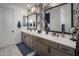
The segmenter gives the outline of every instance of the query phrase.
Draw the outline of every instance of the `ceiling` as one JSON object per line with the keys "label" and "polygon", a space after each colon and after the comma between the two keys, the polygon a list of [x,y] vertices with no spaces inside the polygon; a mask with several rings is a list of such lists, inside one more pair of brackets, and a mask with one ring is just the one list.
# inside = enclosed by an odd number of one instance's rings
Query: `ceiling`
{"label": "ceiling", "polygon": [[[11,5],[12,5],[22,8],[26,9],[30,9],[34,6],[38,7],[42,4],[42,7],[47,7],[49,5],[51,7],[57,5],[59,3],[50,3],[52,4],[48,3],[2,3],[3,5],[8,5],[6,4]],[[0,4],[1,4],[1,3],[0,3]]]}
{"label": "ceiling", "polygon": [[[40,3],[10,3],[9,4],[16,6],[23,8],[29,9],[36,5],[39,5]],[[40,4],[43,4],[43,8],[44,7],[46,6],[51,3],[43,3],[42,3]],[[58,3],[52,3],[51,4],[50,6],[56,5]]]}
{"label": "ceiling", "polygon": [[[28,9],[29,7],[29,9],[33,7],[35,4],[33,3],[9,3],[9,4],[22,8]],[[30,4],[30,8],[29,6]]]}
{"label": "ceiling", "polygon": [[[11,5],[13,5],[23,8],[29,9],[33,7],[33,6],[37,6],[37,8],[39,4],[40,6],[40,3],[11,3]],[[43,3],[43,6],[49,5],[47,3]]]}

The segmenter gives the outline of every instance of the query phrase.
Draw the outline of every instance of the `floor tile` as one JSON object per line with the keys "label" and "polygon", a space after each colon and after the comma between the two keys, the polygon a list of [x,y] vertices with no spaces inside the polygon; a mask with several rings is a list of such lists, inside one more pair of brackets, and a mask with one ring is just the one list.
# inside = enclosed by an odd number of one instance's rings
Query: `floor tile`
{"label": "floor tile", "polygon": [[21,52],[19,50],[16,45],[12,45],[2,48],[0,48],[0,56],[22,56]]}

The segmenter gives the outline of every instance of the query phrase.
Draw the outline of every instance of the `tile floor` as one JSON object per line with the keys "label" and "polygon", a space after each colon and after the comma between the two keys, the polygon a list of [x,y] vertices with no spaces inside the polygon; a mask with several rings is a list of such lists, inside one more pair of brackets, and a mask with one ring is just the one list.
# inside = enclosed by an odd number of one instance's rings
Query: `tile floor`
{"label": "tile floor", "polygon": [[[2,48],[0,48],[0,56],[23,56],[20,51],[17,47],[16,45],[12,45]],[[32,52],[27,55],[28,56],[34,56],[35,54],[35,52]]]}
{"label": "tile floor", "polygon": [[3,47],[5,48],[0,48],[0,56],[22,56],[21,52],[19,50],[16,45],[10,45],[12,46]]}

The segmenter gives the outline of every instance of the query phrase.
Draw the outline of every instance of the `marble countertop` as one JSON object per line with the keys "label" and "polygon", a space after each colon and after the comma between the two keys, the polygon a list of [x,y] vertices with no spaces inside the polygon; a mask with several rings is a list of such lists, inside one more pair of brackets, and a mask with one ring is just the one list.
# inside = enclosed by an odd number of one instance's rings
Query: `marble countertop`
{"label": "marble countertop", "polygon": [[48,35],[44,32],[46,31],[41,31],[43,32],[38,34],[37,32],[33,31],[27,31],[26,29],[22,28],[21,31],[35,36],[43,38],[47,40],[49,40],[60,44],[68,46],[72,48],[76,49],[76,42],[75,41],[71,41],[69,38],[72,36],[70,35],[66,35],[65,38],[61,37],[62,36],[56,37],[49,34]]}

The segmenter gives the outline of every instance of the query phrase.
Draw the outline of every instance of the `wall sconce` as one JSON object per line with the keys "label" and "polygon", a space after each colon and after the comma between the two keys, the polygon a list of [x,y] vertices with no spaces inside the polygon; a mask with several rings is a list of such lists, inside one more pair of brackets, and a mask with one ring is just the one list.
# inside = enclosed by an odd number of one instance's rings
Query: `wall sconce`
{"label": "wall sconce", "polygon": [[17,26],[19,28],[21,28],[21,22],[19,20]]}

